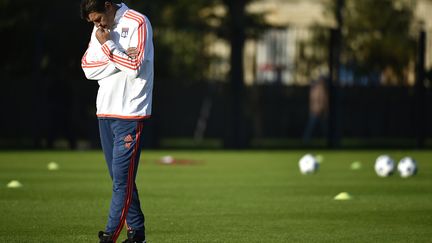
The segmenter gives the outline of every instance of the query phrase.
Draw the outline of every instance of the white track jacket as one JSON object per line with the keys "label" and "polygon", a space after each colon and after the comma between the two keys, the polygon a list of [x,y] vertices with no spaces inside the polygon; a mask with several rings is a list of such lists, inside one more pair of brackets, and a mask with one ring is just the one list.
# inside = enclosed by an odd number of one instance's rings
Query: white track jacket
{"label": "white track jacket", "polygon": [[[98,80],[99,86],[96,103],[98,118],[110,118],[134,120],[139,120],[147,118],[151,115],[153,82],[154,75],[153,68],[153,62],[154,54],[152,38],[153,38],[152,29],[150,22],[145,16],[129,8],[122,3],[116,13],[114,26],[111,30],[111,39],[102,45],[100,44],[95,35],[97,28],[95,27],[91,35],[91,39],[87,50],[82,58],[82,67],[87,79]],[[127,56],[125,52],[130,47],[134,47],[138,49],[139,53],[138,57],[134,59]]]}

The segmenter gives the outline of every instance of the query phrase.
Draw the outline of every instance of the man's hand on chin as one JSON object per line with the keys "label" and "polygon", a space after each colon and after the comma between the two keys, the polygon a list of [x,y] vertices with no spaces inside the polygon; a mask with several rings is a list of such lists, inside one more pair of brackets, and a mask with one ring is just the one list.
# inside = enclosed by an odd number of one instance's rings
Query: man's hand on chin
{"label": "man's hand on chin", "polygon": [[102,45],[107,41],[111,39],[109,30],[107,29],[102,28],[98,28],[98,30],[96,32],[96,37],[100,44]]}

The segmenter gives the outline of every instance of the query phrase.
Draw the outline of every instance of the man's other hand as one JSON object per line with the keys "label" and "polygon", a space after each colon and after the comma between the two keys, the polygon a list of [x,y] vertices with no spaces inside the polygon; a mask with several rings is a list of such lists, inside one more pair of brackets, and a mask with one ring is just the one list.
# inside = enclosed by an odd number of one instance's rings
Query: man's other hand
{"label": "man's other hand", "polygon": [[130,58],[134,59],[138,57],[139,53],[140,52],[136,49],[138,48],[132,47],[131,47],[127,49],[126,53]]}

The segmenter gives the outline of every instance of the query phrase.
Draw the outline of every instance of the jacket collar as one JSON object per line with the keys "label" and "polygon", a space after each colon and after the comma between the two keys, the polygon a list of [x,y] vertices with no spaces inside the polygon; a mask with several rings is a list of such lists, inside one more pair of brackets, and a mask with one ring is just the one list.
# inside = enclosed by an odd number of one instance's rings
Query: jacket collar
{"label": "jacket collar", "polygon": [[129,8],[123,3],[119,4],[116,5],[120,7],[121,8],[117,9],[115,16],[114,23],[117,24],[118,24],[120,19]]}

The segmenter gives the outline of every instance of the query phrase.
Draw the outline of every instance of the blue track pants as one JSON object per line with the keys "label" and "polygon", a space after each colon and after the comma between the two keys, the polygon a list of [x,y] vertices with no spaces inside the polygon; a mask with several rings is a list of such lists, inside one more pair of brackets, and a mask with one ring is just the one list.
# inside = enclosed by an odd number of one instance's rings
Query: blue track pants
{"label": "blue track pants", "polygon": [[110,207],[108,222],[105,231],[113,234],[113,240],[116,241],[125,223],[129,230],[134,230],[139,234],[144,234],[144,216],[141,208],[137,189],[135,181],[141,150],[140,146],[142,139],[142,134],[143,121],[134,121],[115,119],[99,119],[99,127],[101,142],[107,165],[113,184],[112,199]]}

